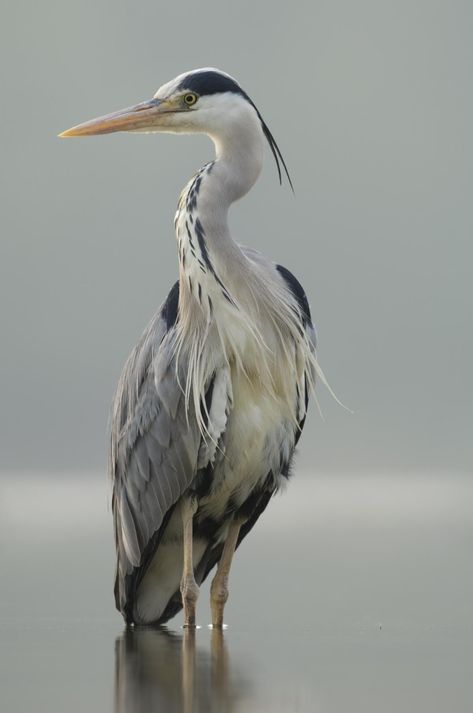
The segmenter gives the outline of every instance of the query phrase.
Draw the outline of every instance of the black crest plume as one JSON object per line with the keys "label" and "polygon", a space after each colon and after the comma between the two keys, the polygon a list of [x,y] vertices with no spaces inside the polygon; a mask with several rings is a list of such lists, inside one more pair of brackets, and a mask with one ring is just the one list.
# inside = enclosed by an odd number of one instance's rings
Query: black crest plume
{"label": "black crest plume", "polygon": [[255,109],[261,122],[262,128],[275,160],[277,168],[280,184],[282,184],[282,178],[281,163],[282,165],[292,191],[294,192],[294,188],[287,166],[277,143],[268,127],[254,103],[249,99],[250,102]]}

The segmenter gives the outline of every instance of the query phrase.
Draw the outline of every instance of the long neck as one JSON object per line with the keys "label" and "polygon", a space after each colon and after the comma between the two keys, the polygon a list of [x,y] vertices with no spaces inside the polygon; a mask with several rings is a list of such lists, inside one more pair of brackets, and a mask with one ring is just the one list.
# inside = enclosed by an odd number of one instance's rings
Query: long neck
{"label": "long neck", "polygon": [[259,176],[262,166],[264,137],[258,120],[250,115],[251,120],[227,126],[225,130],[211,135],[216,149],[216,159],[200,170],[182,192],[176,217],[176,232],[179,245],[181,296],[181,301],[195,300],[208,311],[208,305],[214,305],[223,298],[228,302],[232,302],[232,293],[238,284],[238,278],[247,268],[247,262],[239,247],[231,238],[228,226],[228,210],[231,204],[249,191]]}

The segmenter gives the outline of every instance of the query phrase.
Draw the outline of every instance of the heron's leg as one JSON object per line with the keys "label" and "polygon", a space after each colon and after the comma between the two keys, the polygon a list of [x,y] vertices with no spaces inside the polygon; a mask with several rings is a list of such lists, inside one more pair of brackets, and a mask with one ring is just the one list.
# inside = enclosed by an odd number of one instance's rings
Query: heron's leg
{"label": "heron's leg", "polygon": [[223,616],[225,604],[228,598],[229,593],[228,588],[228,579],[233,556],[235,551],[241,526],[246,520],[239,518],[233,520],[229,528],[228,534],[224,544],[222,555],[218,565],[217,570],[211,585],[211,598],[212,626],[221,628],[223,625]]}
{"label": "heron's leg", "polygon": [[180,588],[181,592],[184,611],[184,627],[195,627],[195,612],[199,589],[194,577],[193,558],[193,518],[198,506],[196,498],[189,498],[183,501],[182,508],[183,538],[183,571]]}

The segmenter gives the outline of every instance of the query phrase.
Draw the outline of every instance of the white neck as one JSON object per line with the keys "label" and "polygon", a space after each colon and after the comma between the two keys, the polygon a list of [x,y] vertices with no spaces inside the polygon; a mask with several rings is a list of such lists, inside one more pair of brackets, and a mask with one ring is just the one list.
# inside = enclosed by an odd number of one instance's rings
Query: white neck
{"label": "white neck", "polygon": [[255,183],[261,171],[263,160],[264,136],[260,122],[253,108],[249,105],[238,112],[236,116],[221,122],[224,127],[208,132],[216,147],[216,157],[214,161],[201,169],[186,187],[181,195],[176,222],[176,229],[180,252],[180,263],[181,285],[190,289],[182,291],[182,299],[188,291],[193,297],[205,295],[215,296],[216,291],[221,292],[223,283],[231,294],[237,271],[245,267],[245,259],[240,249],[230,236],[228,225],[228,210],[231,204],[247,193]]}
{"label": "white neck", "polygon": [[263,163],[264,137],[260,121],[252,107],[249,107],[245,120],[227,124],[221,131],[210,134],[216,148],[216,162],[224,191],[224,196],[228,205],[244,196],[252,187],[260,175]]}

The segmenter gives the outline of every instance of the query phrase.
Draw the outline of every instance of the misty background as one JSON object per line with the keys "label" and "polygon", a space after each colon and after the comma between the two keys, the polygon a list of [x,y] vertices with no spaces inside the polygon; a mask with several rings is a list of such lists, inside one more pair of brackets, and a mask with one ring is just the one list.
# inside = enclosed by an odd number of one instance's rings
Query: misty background
{"label": "misty background", "polygon": [[0,282],[2,364],[1,379],[0,469],[7,471],[105,471],[107,454],[107,421],[113,392],[124,360],[178,275],[173,219],[179,191],[197,168],[212,157],[213,147],[206,137],[118,135],[62,141],[55,136],[73,124],[151,97],[160,85],[187,69],[213,65],[234,75],[258,106],[282,149],[295,185],[295,197],[287,185],[280,187],[269,149],[262,177],[252,192],[231,210],[234,239],[257,248],[295,273],[306,289],[318,331],[320,362],[335,392],[355,413],[343,411],[321,386],[319,396],[325,420],[321,420],[313,403],[299,451],[299,469],[359,471],[365,469],[471,470],[472,331],[472,122],[473,5],[467,2],[349,0],[288,3],[218,2],[181,3],[47,0],[4,4],[1,27],[2,103],[0,122],[2,196]]}
{"label": "misty background", "polygon": [[[20,0],[2,3],[0,30],[1,101],[0,124],[0,574],[0,709],[6,712],[182,710],[186,660],[196,660],[196,710],[211,711],[253,712],[373,711],[470,712],[472,696],[472,427],[473,5],[465,0],[302,0],[293,3],[208,0],[172,4],[148,0]],[[286,182],[281,188],[269,148],[261,180],[231,212],[232,236],[293,270],[307,292],[319,338],[319,359],[332,388],[353,413],[340,408],[321,385],[318,395],[325,421],[312,403],[296,463],[297,479],[273,502],[238,552],[232,570],[223,650],[216,656],[211,637],[208,580],[200,594],[195,651],[185,651],[181,616],[171,620],[169,632],[126,632],[112,601],[114,548],[106,471],[109,408],[123,362],[179,274],[173,220],[180,189],[214,151],[207,137],[117,135],[62,141],[56,134],[78,123],[152,97],[158,87],[185,70],[211,65],[231,73],[254,100],[278,142],[295,184],[295,197]]]}

